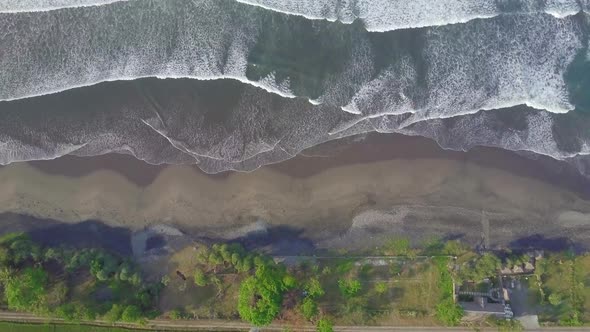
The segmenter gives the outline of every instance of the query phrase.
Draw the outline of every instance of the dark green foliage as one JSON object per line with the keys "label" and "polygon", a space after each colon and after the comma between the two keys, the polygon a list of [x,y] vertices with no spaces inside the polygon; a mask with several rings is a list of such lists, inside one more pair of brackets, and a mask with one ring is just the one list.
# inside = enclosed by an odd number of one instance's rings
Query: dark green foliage
{"label": "dark green foliage", "polygon": [[[0,240],[0,262],[5,266],[0,269],[0,280],[4,287],[4,296],[9,309],[57,316],[69,321],[93,320],[99,312],[112,321],[120,320],[124,310],[128,308],[126,318],[137,316],[134,321],[142,319],[142,310],[153,308],[154,300],[158,295],[161,284],[144,285],[140,273],[132,262],[98,249],[42,248],[31,241],[29,237],[21,233],[4,235]],[[78,282],[87,282],[88,288],[83,289],[88,294],[78,294],[76,299],[69,298],[68,281],[86,275],[83,271],[90,272],[94,280],[78,280]],[[95,302],[94,293],[98,289],[106,289],[107,285],[110,290],[111,303],[105,306]]]}
{"label": "dark green foliage", "polygon": [[33,243],[27,235],[23,233],[12,233],[3,236],[0,240],[0,247],[3,248],[2,257],[4,264],[20,264],[30,258],[36,260],[40,258],[42,253],[40,247]]}
{"label": "dark green foliage", "polygon": [[271,262],[266,263],[265,260],[259,258],[255,275],[247,278],[241,283],[238,302],[238,311],[241,318],[257,326],[264,326],[270,324],[280,310],[284,292],[289,289],[289,285],[284,284],[286,273],[283,269]]}
{"label": "dark green foliage", "polygon": [[339,279],[338,281],[338,285],[341,293],[344,297],[351,298],[357,295],[361,289],[361,284],[359,280],[351,279]]}

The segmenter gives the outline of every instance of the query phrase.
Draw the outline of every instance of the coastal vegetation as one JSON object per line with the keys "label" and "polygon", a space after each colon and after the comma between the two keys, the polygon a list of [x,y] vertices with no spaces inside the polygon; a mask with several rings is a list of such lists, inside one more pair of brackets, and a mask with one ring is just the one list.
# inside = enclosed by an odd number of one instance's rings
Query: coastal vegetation
{"label": "coastal vegetation", "polygon": [[[255,326],[266,326],[274,322],[290,325],[315,325],[318,331],[331,331],[334,325],[432,325],[456,326],[463,324],[464,310],[455,300],[454,285],[469,281],[497,278],[501,266],[525,264],[528,256],[506,252],[477,254],[458,241],[431,240],[416,248],[405,238],[392,239],[374,251],[362,254],[328,253],[320,257],[274,257],[246,249],[238,243],[196,243],[169,258],[176,268],[156,277],[145,275],[140,267],[131,259],[93,248],[41,247],[24,234],[8,234],[0,238],[0,279],[3,293],[1,305],[7,310],[63,319],[68,322],[132,323],[148,327],[152,318],[167,318],[171,320],[216,319],[241,320]],[[542,310],[540,320],[546,324],[570,326],[580,326],[589,320],[590,296],[587,283],[590,278],[590,256],[570,253],[552,253],[538,263],[528,285]],[[510,330],[520,325],[512,321],[495,320],[483,322],[488,325]]]}
{"label": "coastal vegetation", "polygon": [[70,321],[102,319],[114,322],[122,321],[139,323],[158,314],[154,309],[157,297],[162,285],[158,283],[152,284],[144,282],[137,266],[131,261],[99,249],[43,248],[32,242],[30,238],[23,233],[4,235],[0,240],[0,282],[3,287],[3,305],[10,310],[34,313],[38,315],[58,317]]}
{"label": "coastal vegetation", "polygon": [[531,282],[531,287],[537,289],[537,297],[542,306],[541,318],[550,325],[571,326],[581,326],[590,321],[590,255],[576,255],[571,252],[557,253],[548,257],[539,264],[536,270],[535,277]]}

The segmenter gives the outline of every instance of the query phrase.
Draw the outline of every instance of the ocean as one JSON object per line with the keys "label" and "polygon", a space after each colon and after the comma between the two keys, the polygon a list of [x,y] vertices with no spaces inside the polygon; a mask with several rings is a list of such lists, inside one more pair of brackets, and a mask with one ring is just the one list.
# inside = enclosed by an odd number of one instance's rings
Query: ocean
{"label": "ocean", "polygon": [[541,155],[568,162],[590,178],[590,0],[165,0],[0,0],[0,165],[21,161],[54,159],[64,155],[91,156],[123,152],[151,164],[195,164],[208,174],[230,170],[247,171],[289,159],[313,146],[359,134],[390,133],[431,138],[445,149],[468,150],[480,145],[520,152],[531,158]]}

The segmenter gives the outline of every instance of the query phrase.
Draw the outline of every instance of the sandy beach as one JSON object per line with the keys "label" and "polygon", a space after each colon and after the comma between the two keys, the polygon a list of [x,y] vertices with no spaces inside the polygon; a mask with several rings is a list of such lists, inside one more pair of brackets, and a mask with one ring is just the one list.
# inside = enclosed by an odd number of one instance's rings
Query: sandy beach
{"label": "sandy beach", "polygon": [[421,138],[381,135],[333,151],[334,147],[318,147],[297,158],[248,173],[205,174],[193,166],[152,166],[124,155],[111,155],[89,158],[67,157],[51,161],[13,164],[0,168],[0,212],[16,213],[71,223],[87,220],[99,220],[107,224],[137,230],[153,224],[169,224],[193,235],[221,238],[235,237],[256,225],[267,227],[285,227],[297,230],[320,247],[370,247],[395,234],[409,236],[416,242],[434,236],[458,237],[477,244],[484,238],[492,245],[506,245],[533,235],[543,238],[564,238],[579,244],[590,241],[590,203],[587,183],[566,166],[549,159],[532,160],[504,151],[486,148],[465,153],[444,151],[431,141]]}

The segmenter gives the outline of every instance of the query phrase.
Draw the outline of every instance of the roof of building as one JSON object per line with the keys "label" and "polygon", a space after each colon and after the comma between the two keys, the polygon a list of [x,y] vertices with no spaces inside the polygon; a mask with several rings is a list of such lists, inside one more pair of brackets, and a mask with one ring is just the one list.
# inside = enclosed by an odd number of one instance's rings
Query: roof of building
{"label": "roof of building", "polygon": [[505,314],[505,309],[503,305],[499,303],[487,303],[482,307],[479,303],[473,302],[460,302],[460,304],[466,312],[482,313],[495,314]]}

